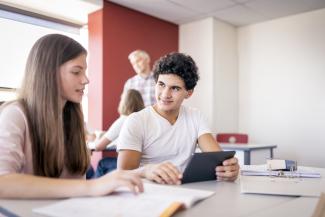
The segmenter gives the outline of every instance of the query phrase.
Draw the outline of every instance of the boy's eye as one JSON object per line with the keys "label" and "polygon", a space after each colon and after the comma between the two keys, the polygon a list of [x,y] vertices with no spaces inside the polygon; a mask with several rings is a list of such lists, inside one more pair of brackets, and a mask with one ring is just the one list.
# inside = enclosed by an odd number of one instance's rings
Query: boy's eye
{"label": "boy's eye", "polygon": [[181,89],[178,87],[173,87],[172,90],[175,91],[179,91]]}

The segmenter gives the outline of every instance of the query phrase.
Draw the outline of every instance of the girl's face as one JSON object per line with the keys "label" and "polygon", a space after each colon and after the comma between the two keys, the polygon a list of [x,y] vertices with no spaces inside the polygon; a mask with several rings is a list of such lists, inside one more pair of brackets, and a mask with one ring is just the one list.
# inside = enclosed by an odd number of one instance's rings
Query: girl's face
{"label": "girl's face", "polygon": [[61,91],[61,95],[62,99],[64,102],[69,101],[76,103],[80,103],[84,94],[85,84],[86,86],[89,82],[88,78],[86,75],[87,64],[86,61],[86,54],[83,54],[67,62],[60,66],[60,73]]}

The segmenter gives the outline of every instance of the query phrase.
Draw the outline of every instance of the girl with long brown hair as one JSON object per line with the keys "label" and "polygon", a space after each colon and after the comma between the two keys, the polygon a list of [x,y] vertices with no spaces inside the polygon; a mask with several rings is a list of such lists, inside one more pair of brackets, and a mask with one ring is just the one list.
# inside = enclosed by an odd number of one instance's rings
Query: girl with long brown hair
{"label": "girl with long brown hair", "polygon": [[84,175],[90,163],[89,154],[86,147],[83,116],[80,104],[85,87],[89,82],[86,73],[87,64],[86,59],[87,52],[79,43],[69,37],[57,34],[50,34],[41,38],[35,43],[28,56],[23,83],[17,101],[6,103],[0,107],[0,198],[55,198],[85,196],[96,196],[109,194],[122,185],[128,187],[133,191],[143,191],[142,181],[134,173],[127,171],[115,171],[97,179],[86,181]]}

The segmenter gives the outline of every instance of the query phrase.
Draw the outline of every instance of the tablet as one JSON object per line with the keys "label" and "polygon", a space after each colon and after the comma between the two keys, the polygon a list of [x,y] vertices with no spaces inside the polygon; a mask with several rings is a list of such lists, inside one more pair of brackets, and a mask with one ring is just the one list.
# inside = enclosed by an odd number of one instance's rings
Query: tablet
{"label": "tablet", "polygon": [[217,152],[211,152],[193,153],[189,162],[183,174],[182,183],[182,184],[186,183],[203,181],[214,180],[216,179],[215,171],[215,167],[221,165],[224,160],[231,158],[235,155],[236,151],[221,151]]}

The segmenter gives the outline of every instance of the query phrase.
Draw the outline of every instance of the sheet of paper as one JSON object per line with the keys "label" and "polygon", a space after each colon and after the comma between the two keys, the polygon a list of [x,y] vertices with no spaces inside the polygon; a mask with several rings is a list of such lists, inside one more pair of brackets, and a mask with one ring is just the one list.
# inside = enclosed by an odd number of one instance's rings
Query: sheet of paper
{"label": "sheet of paper", "polygon": [[152,217],[159,216],[164,210],[170,206],[172,202],[183,202],[189,208],[195,201],[204,199],[214,194],[214,192],[188,189],[145,183],[145,193],[135,195],[126,191],[122,191],[115,194],[103,197],[85,198],[77,198],[65,200],[48,206],[34,209],[33,212],[55,217],[72,217],[70,216],[87,217],[91,216],[102,217],[112,216],[125,217],[131,216],[138,217]]}

